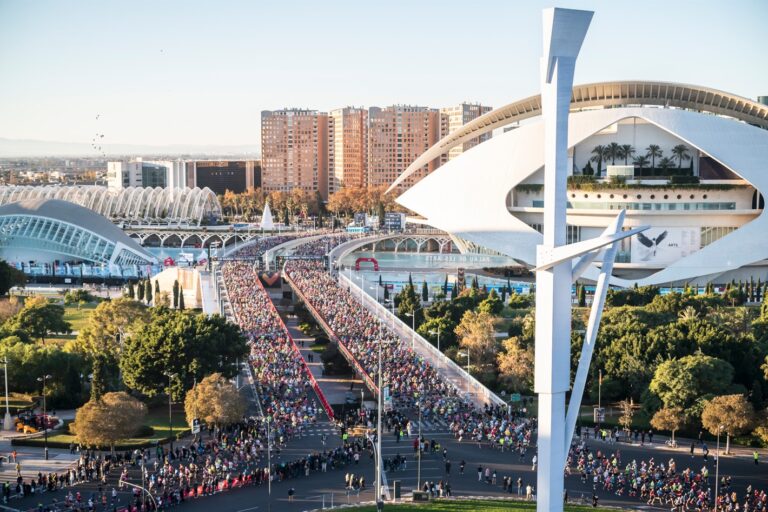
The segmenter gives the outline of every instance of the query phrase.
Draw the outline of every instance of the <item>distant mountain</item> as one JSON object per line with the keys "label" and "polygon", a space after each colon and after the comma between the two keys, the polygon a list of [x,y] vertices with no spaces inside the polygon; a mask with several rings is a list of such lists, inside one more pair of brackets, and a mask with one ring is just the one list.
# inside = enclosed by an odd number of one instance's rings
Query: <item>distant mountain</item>
{"label": "distant mountain", "polygon": [[[106,156],[183,155],[247,156],[254,158],[258,156],[259,148],[257,144],[251,145],[189,145],[185,144],[157,145],[104,144],[101,149]],[[93,149],[89,143],[79,143],[35,140],[20,140],[0,138],[0,158],[19,157],[72,156],[97,157],[101,156],[101,152]]]}

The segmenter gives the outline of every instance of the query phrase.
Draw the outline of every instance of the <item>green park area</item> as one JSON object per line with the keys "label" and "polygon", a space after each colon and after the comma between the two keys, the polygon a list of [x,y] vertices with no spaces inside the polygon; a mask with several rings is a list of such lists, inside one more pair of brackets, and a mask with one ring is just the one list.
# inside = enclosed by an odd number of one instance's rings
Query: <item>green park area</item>
{"label": "green park area", "polygon": [[[385,509],[390,512],[503,512],[513,510],[536,510],[536,503],[514,500],[460,500],[437,499],[427,503],[413,503],[387,504]],[[345,509],[354,512],[376,512],[375,504],[367,506],[355,507]],[[566,505],[565,510],[571,512],[593,510],[592,507],[571,505]]]}
{"label": "green park area", "polygon": [[[49,412],[75,408],[75,418],[48,435],[48,446],[69,447],[72,443],[87,448],[122,448],[153,445],[171,439],[167,403],[173,402],[173,437],[188,432],[191,419],[198,419],[202,424],[223,426],[240,420],[246,410],[243,399],[229,379],[238,372],[236,362],[247,356],[247,345],[240,329],[220,316],[207,316],[197,311],[184,309],[178,282],[169,290],[161,290],[158,282],[144,281],[127,286],[124,297],[110,300],[97,298],[84,289],[72,289],[64,293],[47,293],[7,296],[10,280],[20,279],[6,263],[0,261],[0,358],[6,359],[12,410],[36,408],[39,414],[43,395]],[[23,417],[29,435],[14,439],[16,444],[41,445],[46,441],[33,433],[39,429],[40,418]]]}
{"label": "green park area", "polygon": [[[740,444],[764,447],[768,441],[768,285],[759,281],[728,283],[722,293],[709,284],[703,289],[686,286],[680,291],[663,293],[657,286],[609,290],[587,382],[580,421],[582,425],[593,426],[592,408],[600,402],[607,414],[603,425],[629,431],[641,429],[696,438],[700,431],[713,438],[721,425],[727,447],[733,438]],[[518,295],[510,285],[489,291],[474,278],[463,287],[449,286],[447,274],[443,286],[429,288],[426,283],[410,283],[394,297],[398,317],[409,326],[413,321],[419,334],[442,350],[452,360],[501,396],[533,396],[533,379],[535,316],[535,294]],[[584,285],[578,285],[573,300],[571,350],[571,372],[577,368],[592,299]],[[535,403],[527,402],[524,406],[535,409]]]}

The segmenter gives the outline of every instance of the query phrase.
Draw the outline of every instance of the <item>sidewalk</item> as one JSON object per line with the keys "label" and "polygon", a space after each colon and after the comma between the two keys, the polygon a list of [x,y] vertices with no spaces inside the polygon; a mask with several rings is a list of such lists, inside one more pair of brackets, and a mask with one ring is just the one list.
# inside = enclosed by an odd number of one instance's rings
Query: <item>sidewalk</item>
{"label": "sidewalk", "polygon": [[[628,443],[624,441],[612,443],[595,439],[592,427],[588,427],[589,437],[586,441],[588,443],[598,443],[602,446],[614,446],[618,448],[629,445],[635,447],[640,447],[657,450],[667,451],[690,456],[690,452],[691,444],[694,443],[694,456],[699,457],[703,456],[702,446],[697,440],[675,437],[676,447],[671,447],[666,444],[672,437],[654,433],[653,440],[653,444],[647,441],[644,443],[632,441]],[[736,445],[731,440],[730,454],[725,453],[726,442],[725,436],[721,436],[720,443],[720,456],[730,458],[745,459],[751,461],[754,459],[753,454],[756,450],[759,455],[759,459],[761,463],[768,462],[768,449],[762,448],[754,448]],[[709,457],[715,460],[717,453],[717,447],[716,442],[708,440],[704,442],[709,450]]]}
{"label": "sidewalk", "polygon": [[[309,348],[314,339],[303,334],[298,328],[298,322],[297,318],[292,316],[286,319],[286,326],[296,343],[299,347],[300,351],[322,391],[329,403],[333,405],[344,404],[347,392],[353,387],[352,391],[359,395],[361,387],[363,386],[362,380],[351,377],[347,377],[327,376],[323,375],[323,366],[319,352],[315,352]],[[312,355],[313,361],[308,360],[310,355]]]}

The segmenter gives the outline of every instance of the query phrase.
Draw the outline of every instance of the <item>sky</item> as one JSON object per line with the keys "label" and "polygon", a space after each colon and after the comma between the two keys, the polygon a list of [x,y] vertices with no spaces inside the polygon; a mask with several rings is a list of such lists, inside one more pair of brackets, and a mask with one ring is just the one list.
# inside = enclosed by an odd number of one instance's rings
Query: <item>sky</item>
{"label": "sky", "polygon": [[348,105],[363,106],[401,104],[441,107],[470,101],[498,107],[537,92],[541,49],[541,9],[555,5],[596,11],[577,65],[575,83],[638,79],[680,82],[710,87],[752,98],[768,94],[768,0],[561,0],[556,4],[534,0],[280,1],[113,0],[107,1],[0,0],[0,137],[89,143],[95,134],[104,134],[103,144],[260,144],[260,111],[300,106],[324,111]]}

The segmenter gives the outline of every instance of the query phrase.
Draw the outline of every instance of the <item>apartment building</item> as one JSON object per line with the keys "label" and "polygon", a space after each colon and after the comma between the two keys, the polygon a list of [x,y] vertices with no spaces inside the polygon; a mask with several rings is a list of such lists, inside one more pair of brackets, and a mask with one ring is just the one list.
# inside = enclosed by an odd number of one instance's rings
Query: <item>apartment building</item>
{"label": "apartment building", "polygon": [[328,158],[329,176],[329,193],[333,193],[344,187],[365,187],[367,182],[368,146],[368,110],[364,108],[350,107],[331,110],[329,117],[329,154]]}

